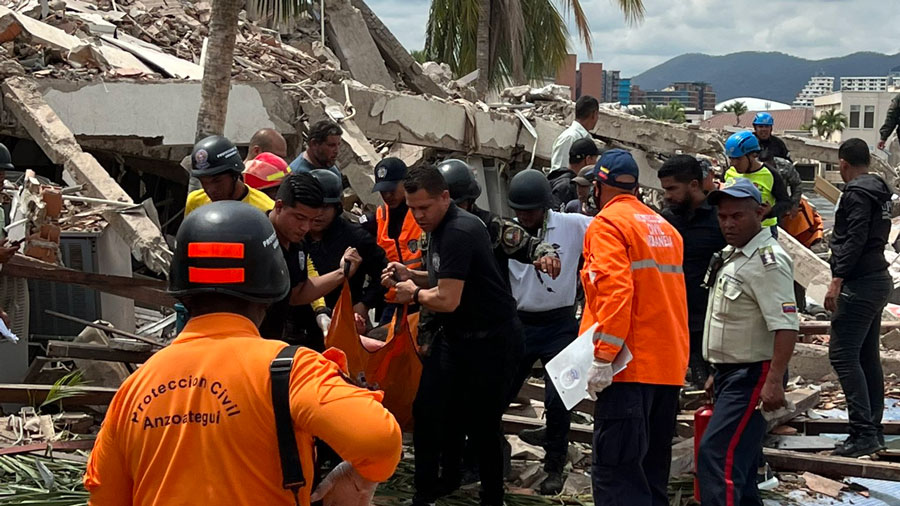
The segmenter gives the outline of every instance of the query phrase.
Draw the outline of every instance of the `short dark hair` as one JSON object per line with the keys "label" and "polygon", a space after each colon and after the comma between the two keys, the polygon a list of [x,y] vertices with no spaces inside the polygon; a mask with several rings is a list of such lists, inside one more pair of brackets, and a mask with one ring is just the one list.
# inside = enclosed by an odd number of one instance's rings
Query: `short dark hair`
{"label": "short dark hair", "polygon": [[449,189],[446,181],[439,170],[434,165],[423,165],[412,168],[403,180],[404,189],[408,193],[414,193],[422,189],[432,196],[438,196]]}
{"label": "short dark hair", "polygon": [[659,179],[666,177],[674,177],[675,180],[681,183],[689,183],[694,180],[702,183],[703,177],[703,170],[700,162],[693,156],[681,154],[673,156],[667,159],[657,173]]}
{"label": "short dark hair", "polygon": [[868,144],[860,138],[852,138],[843,142],[839,148],[839,159],[843,160],[854,167],[868,167],[871,162],[871,157]]}
{"label": "short dark hair", "polygon": [[597,99],[588,95],[583,95],[576,101],[575,108],[575,115],[576,119],[583,119],[588,117],[595,112],[599,110],[599,103]]}
{"label": "short dark hair", "polygon": [[326,141],[329,136],[342,135],[343,131],[338,124],[330,120],[325,119],[317,122],[312,125],[308,133],[308,142],[312,142],[321,143]]}
{"label": "short dark hair", "polygon": [[279,187],[276,196],[276,200],[281,200],[285,206],[293,207],[298,204],[314,208],[320,208],[324,206],[324,192],[321,186],[318,182],[311,174],[302,172],[294,172],[287,177]]}

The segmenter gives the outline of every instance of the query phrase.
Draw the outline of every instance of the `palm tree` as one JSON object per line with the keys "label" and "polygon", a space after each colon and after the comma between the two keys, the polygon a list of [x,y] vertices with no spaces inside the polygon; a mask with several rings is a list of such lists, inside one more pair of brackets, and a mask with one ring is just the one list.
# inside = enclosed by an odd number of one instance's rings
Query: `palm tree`
{"label": "palm tree", "polygon": [[[511,82],[522,83],[555,75],[567,55],[569,40],[564,15],[571,15],[579,35],[587,50],[588,57],[592,57],[591,33],[586,16],[578,0],[432,0],[426,32],[426,52],[429,59],[447,63],[457,77],[479,69],[479,87],[485,91],[489,87],[499,88]],[[644,11],[643,0],[616,0],[628,21],[634,23],[643,19]]]}
{"label": "palm tree", "polygon": [[722,110],[726,112],[731,112],[736,116],[736,121],[735,126],[740,126],[740,118],[744,113],[748,112],[748,108],[744,102],[740,101],[735,101],[730,104],[726,105]]}
{"label": "palm tree", "polygon": [[661,106],[651,103],[642,105],[641,109],[636,112],[638,116],[650,119],[675,123],[684,123],[686,119],[683,105],[678,100],[674,100],[665,106]]}
{"label": "palm tree", "polygon": [[826,129],[827,137],[830,137],[833,133],[842,131],[847,126],[848,122],[846,115],[833,109],[829,109],[820,115],[827,128]]}
{"label": "palm tree", "polygon": [[238,16],[245,3],[240,0],[215,0],[212,4],[210,19],[209,36],[201,86],[201,99],[196,128],[196,140],[201,139],[209,135],[224,133],[227,110],[228,97],[230,90],[233,55],[238,27]]}

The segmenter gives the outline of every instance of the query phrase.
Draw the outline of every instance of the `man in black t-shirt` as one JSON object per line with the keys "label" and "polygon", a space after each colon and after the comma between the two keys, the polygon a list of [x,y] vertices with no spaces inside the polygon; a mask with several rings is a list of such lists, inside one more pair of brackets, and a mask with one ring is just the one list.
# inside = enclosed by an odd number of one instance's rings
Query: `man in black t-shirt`
{"label": "man in black t-shirt", "polygon": [[[502,415],[511,378],[523,351],[521,327],[516,314],[516,304],[494,258],[491,242],[484,224],[475,216],[460,209],[451,201],[446,181],[435,167],[418,167],[411,170],[404,182],[409,208],[421,229],[429,234],[426,263],[427,271],[411,270],[399,262],[390,262],[382,277],[384,285],[396,287],[398,303],[416,303],[434,312],[445,336],[439,342],[441,360],[439,364],[426,363],[423,367],[440,367],[438,388],[423,392],[421,387],[413,408],[415,417],[414,442],[416,464],[414,505],[432,504],[442,492],[454,487],[454,483],[439,483],[438,479],[442,448],[448,448],[444,439],[455,432],[441,428],[464,425],[479,457],[482,505],[499,505],[503,503]],[[439,396],[438,409],[434,409],[435,399],[422,399],[423,395]]]}
{"label": "man in black t-shirt", "polygon": [[332,272],[317,277],[309,278],[307,270],[307,253],[301,243],[311,224],[321,214],[324,203],[324,194],[322,188],[313,176],[307,173],[294,173],[287,178],[279,188],[273,210],[269,212],[269,218],[274,228],[288,267],[292,287],[290,293],[282,300],[270,305],[265,318],[260,326],[260,334],[266,338],[285,340],[292,344],[298,344],[322,351],[325,344],[318,342],[310,342],[305,333],[299,330],[300,326],[292,324],[291,314],[294,306],[307,305],[338,287],[344,280],[344,264],[349,262],[351,277],[359,266],[361,259],[355,248],[347,248],[338,268]]}

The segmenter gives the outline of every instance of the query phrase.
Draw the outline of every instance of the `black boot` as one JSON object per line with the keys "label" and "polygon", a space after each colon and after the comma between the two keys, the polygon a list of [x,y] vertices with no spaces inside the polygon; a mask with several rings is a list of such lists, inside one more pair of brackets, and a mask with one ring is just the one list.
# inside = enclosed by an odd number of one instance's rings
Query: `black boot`
{"label": "black boot", "polygon": [[869,436],[860,436],[858,437],[850,436],[847,441],[840,445],[833,451],[833,455],[845,457],[854,458],[875,453],[881,450],[882,447],[875,435]]}
{"label": "black boot", "polygon": [[546,427],[541,427],[534,429],[523,429],[518,434],[519,439],[530,445],[541,447],[545,446],[547,444]]}
{"label": "black boot", "polygon": [[543,481],[540,486],[540,494],[543,495],[554,496],[560,494],[564,486],[565,478],[561,472],[548,472],[548,476]]}

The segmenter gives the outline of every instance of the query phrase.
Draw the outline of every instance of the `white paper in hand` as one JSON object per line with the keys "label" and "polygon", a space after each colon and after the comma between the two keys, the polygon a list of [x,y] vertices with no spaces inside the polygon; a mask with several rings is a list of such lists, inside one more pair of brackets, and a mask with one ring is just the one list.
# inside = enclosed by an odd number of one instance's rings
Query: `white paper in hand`
{"label": "white paper in hand", "polygon": [[[594,354],[593,335],[597,327],[596,323],[582,334],[555,357],[546,364],[546,371],[567,409],[571,409],[581,401],[589,397],[587,390],[587,375],[593,361]],[[617,374],[626,368],[633,356],[627,346],[623,346],[613,362],[613,375]]]}
{"label": "white paper in hand", "polygon": [[18,343],[19,339],[6,325],[6,323],[0,318],[0,336],[14,343]]}

